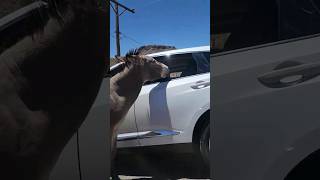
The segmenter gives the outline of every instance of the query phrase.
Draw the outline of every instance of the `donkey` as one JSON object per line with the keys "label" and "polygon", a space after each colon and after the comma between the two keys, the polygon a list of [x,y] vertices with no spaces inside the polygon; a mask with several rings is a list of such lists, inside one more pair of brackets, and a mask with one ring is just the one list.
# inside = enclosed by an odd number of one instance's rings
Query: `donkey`
{"label": "donkey", "polygon": [[166,78],[169,74],[169,67],[157,61],[153,57],[145,56],[142,52],[144,48],[139,48],[128,52],[125,57],[118,58],[122,63],[122,71],[112,77],[110,81],[110,113],[111,125],[110,125],[112,133],[111,140],[111,149],[113,160],[115,157],[116,151],[116,147],[117,131],[124,117],[137,98],[144,83],[148,81],[153,81],[162,78]]}
{"label": "donkey", "polygon": [[[107,5],[102,6],[100,0],[49,0],[45,1],[23,0],[24,2],[29,1],[30,5],[16,13],[11,14],[4,19],[0,19],[0,127],[0,179],[23,180],[47,180],[60,154],[64,147],[85,119],[96,97],[106,69],[107,49]],[[0,11],[4,8],[20,0],[5,0],[3,5],[1,1]],[[10,23],[2,24],[10,19]]]}

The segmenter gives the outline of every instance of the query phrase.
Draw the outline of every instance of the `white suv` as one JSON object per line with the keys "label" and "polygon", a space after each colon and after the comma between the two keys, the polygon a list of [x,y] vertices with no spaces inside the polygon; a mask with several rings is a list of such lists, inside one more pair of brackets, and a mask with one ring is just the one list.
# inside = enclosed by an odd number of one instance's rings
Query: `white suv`
{"label": "white suv", "polygon": [[144,85],[136,101],[129,111],[124,121],[119,130],[118,139],[118,147],[121,148],[125,147],[146,146],[160,145],[182,143],[195,143],[203,151],[203,155],[207,157],[209,149],[210,132],[209,128],[210,96],[210,46],[208,46],[168,51],[148,55],[169,66],[170,70],[170,78],[166,79],[160,79],[154,82],[149,82]]}

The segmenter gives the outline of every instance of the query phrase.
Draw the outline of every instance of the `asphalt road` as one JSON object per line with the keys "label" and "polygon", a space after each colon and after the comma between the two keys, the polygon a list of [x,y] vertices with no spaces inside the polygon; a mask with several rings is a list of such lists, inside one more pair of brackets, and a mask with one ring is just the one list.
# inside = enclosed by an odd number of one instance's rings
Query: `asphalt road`
{"label": "asphalt road", "polygon": [[139,180],[146,179],[168,180],[183,179],[183,180],[190,179],[198,179],[196,180],[210,179],[209,170],[202,162],[199,156],[195,155],[194,153],[181,151],[180,150],[184,150],[189,147],[182,146],[178,147],[176,146],[173,148],[170,146],[164,148],[155,146],[151,148],[144,148],[122,149],[119,150],[117,156],[114,167],[121,180],[141,179]]}

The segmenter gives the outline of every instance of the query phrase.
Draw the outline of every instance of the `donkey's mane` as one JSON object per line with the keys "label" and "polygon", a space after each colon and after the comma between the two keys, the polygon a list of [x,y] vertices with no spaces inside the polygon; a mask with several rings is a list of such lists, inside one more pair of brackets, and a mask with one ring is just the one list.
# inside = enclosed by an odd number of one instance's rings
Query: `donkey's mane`
{"label": "donkey's mane", "polygon": [[127,56],[138,55],[145,55],[159,52],[164,51],[177,49],[173,46],[159,45],[145,45],[143,46],[142,46],[138,48],[129,50],[127,54],[126,53],[126,58]]}
{"label": "donkey's mane", "polygon": [[140,48],[137,48],[129,50],[127,54],[124,56],[129,57],[137,55],[140,55],[141,53],[141,52]]}
{"label": "donkey's mane", "polygon": [[[159,45],[145,45],[138,48],[132,49],[128,51],[124,57],[119,57],[111,58],[111,61],[114,63],[114,67],[108,71],[107,72],[105,76],[107,77],[111,77],[120,72],[124,70],[124,68],[130,66],[131,63],[133,62],[137,62],[141,61],[141,58],[135,58],[138,56],[142,56],[146,55],[163,51],[172,50],[177,49],[173,46]],[[118,65],[115,65],[117,63],[118,61]]]}
{"label": "donkey's mane", "polygon": [[123,59],[126,66],[128,66],[134,62],[141,62],[142,58],[138,58],[136,57],[143,56],[142,52],[141,54],[141,49],[139,48],[134,48],[136,49],[132,49],[128,51],[128,52]]}
{"label": "donkey's mane", "polygon": [[131,62],[136,61],[140,59],[141,61],[141,58],[134,58],[132,57],[138,56],[142,56],[158,52],[170,50],[177,49],[173,46],[159,45],[143,45],[145,46],[141,46],[141,47],[129,50],[126,54],[124,60],[126,64],[130,64]]}

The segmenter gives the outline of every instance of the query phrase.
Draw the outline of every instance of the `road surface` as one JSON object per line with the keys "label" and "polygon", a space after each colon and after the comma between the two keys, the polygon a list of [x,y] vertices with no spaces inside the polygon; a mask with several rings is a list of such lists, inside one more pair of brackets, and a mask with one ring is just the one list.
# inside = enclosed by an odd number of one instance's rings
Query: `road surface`
{"label": "road surface", "polygon": [[205,180],[210,179],[209,170],[210,169],[206,168],[199,157],[193,153],[189,152],[185,152],[179,151],[186,148],[182,145],[175,145],[175,147],[169,146],[164,148],[160,148],[156,146],[149,148],[142,148],[120,149],[117,155],[115,167],[116,171],[120,176],[119,177],[123,180],[140,179],[138,180],[149,179],[174,180],[178,179],[185,180]]}

